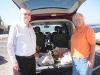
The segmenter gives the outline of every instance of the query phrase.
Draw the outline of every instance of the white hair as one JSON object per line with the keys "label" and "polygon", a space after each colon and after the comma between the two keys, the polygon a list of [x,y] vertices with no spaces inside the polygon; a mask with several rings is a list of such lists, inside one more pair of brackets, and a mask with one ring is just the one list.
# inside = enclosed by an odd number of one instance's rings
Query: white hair
{"label": "white hair", "polygon": [[25,7],[26,8],[21,7],[23,8],[20,8],[20,13],[21,13],[25,10],[27,10],[32,11],[30,9]]}
{"label": "white hair", "polygon": [[75,19],[78,15],[79,16],[84,20],[84,18],[83,14],[79,13],[77,13],[73,15],[72,19],[73,23]]}

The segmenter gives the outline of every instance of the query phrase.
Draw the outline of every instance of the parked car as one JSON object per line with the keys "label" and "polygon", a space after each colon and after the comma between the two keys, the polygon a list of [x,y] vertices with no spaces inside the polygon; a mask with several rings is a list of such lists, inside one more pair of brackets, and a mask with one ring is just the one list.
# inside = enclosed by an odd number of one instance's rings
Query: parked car
{"label": "parked car", "polygon": [[99,26],[100,26],[100,24],[88,24],[88,26],[92,27]]}
{"label": "parked car", "polygon": [[[41,52],[47,52],[48,50],[52,50],[56,47],[61,47],[70,49],[70,41],[69,41],[72,34],[72,32],[75,27],[73,23],[72,22],[72,16],[76,13],[78,9],[85,1],[86,0],[47,0],[49,1],[45,0],[13,0],[13,1],[18,7],[19,8],[23,7],[27,7],[31,9],[32,13],[32,18],[30,23],[33,25],[33,29],[35,30],[36,34],[36,40],[37,46],[41,46],[42,48],[41,47]],[[71,64],[63,65],[59,65],[59,63],[54,63],[56,64],[45,66],[41,66],[36,68],[37,72],[37,75],[67,75],[71,74],[72,70],[72,66]]]}
{"label": "parked car", "polygon": [[99,44],[100,44],[100,26],[95,26],[93,27],[92,27],[95,33],[96,43]]}

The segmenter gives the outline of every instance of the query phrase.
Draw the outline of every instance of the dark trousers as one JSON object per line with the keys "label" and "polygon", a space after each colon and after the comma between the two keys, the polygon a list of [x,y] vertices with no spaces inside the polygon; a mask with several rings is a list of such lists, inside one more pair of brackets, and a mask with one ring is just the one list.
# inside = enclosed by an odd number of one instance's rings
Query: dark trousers
{"label": "dark trousers", "polygon": [[33,56],[30,58],[26,57],[16,56],[17,62],[18,60],[19,68],[19,74],[24,75],[36,75],[36,64],[35,57]]}

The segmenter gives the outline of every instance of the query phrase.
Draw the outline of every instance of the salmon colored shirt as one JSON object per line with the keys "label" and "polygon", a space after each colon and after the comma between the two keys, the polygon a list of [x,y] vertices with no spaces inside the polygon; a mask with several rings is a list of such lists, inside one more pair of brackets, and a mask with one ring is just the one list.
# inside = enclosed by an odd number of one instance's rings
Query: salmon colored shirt
{"label": "salmon colored shirt", "polygon": [[73,32],[71,39],[71,55],[72,57],[85,58],[89,56],[90,52],[90,44],[95,44],[96,43],[94,31],[91,27],[84,25],[79,28],[74,29]]}

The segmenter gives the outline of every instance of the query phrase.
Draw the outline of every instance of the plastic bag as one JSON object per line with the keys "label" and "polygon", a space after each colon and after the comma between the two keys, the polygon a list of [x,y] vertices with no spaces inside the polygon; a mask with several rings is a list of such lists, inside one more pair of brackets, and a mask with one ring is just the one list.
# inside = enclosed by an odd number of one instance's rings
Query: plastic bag
{"label": "plastic bag", "polygon": [[53,55],[47,54],[45,55],[44,55],[37,60],[37,64],[41,66],[54,64],[54,60],[52,56]]}
{"label": "plastic bag", "polygon": [[72,63],[72,59],[70,53],[71,52],[67,52],[62,55],[64,56],[61,60],[61,65],[70,64]]}

